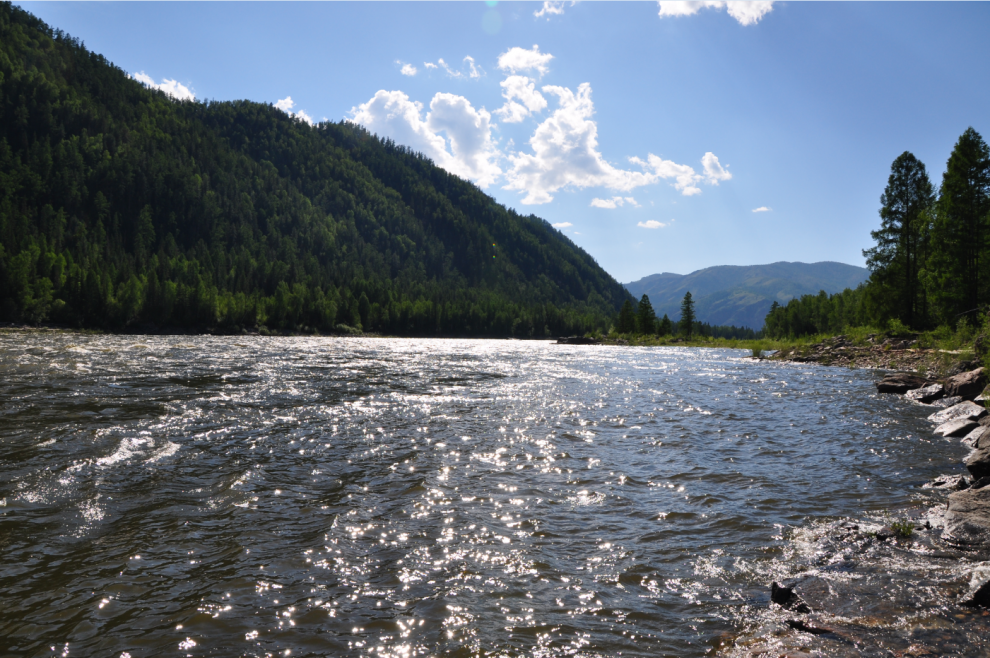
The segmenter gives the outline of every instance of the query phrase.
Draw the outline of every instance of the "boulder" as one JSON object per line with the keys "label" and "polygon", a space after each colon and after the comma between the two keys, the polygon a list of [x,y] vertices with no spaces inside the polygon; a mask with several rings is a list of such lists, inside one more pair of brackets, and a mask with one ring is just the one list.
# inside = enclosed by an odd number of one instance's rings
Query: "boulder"
{"label": "boulder", "polygon": [[948,421],[938,426],[933,432],[944,437],[959,436],[967,434],[971,431],[980,426],[976,422],[968,418],[958,418]]}
{"label": "boulder", "polygon": [[979,425],[963,437],[961,442],[966,446],[970,448],[976,448],[979,441],[984,433],[990,432],[986,426]]}
{"label": "boulder", "polygon": [[944,537],[954,543],[975,546],[990,546],[990,487],[972,488],[956,492],[949,495],[949,501],[945,519]]}
{"label": "boulder", "polygon": [[945,385],[945,394],[949,396],[953,396],[957,395],[970,400],[981,394],[987,382],[984,374],[984,370],[982,367],[947,378]]}
{"label": "boulder", "polygon": [[939,408],[949,408],[964,401],[962,397],[958,396],[953,396],[951,397],[945,397],[930,402],[931,406]]}
{"label": "boulder", "polygon": [[966,418],[972,420],[976,420],[987,414],[987,410],[983,407],[972,402],[964,401],[929,416],[928,420],[939,425],[948,421],[961,418]]}
{"label": "boulder", "polygon": [[952,475],[942,475],[930,482],[924,484],[922,487],[927,489],[931,488],[949,490],[963,490],[968,488],[971,483],[964,475],[956,474]]}
{"label": "boulder", "polygon": [[905,395],[906,398],[924,403],[929,403],[944,396],[944,390],[942,385],[938,383],[908,391]]}
{"label": "boulder", "polygon": [[965,465],[976,480],[990,476],[990,447],[977,448],[965,459]]}
{"label": "boulder", "polygon": [[917,389],[925,386],[927,382],[923,377],[910,373],[895,373],[885,377],[882,381],[876,383],[877,393],[890,393],[903,394],[911,390]]}

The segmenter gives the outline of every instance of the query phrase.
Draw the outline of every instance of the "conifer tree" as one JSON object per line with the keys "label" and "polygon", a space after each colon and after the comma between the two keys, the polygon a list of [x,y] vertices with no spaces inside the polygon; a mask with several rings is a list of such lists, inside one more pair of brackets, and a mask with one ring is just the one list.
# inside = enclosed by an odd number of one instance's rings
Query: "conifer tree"
{"label": "conifer tree", "polygon": [[638,304],[636,321],[638,333],[646,335],[650,335],[655,333],[657,320],[655,312],[647,295],[643,294]]}
{"label": "conifer tree", "polygon": [[871,285],[876,288],[875,296],[881,303],[880,311],[886,316],[897,318],[908,326],[919,326],[926,321],[923,289],[919,282],[919,272],[927,256],[926,212],[934,202],[934,192],[923,163],[906,150],[893,161],[886,188],[880,198],[881,228],[870,233],[877,245],[863,251],[871,276]]}
{"label": "conifer tree", "polygon": [[693,332],[693,326],[695,321],[694,304],[691,293],[687,291],[683,299],[681,305],[681,316],[679,322],[680,332],[686,337],[690,338]]}
{"label": "conifer tree", "polygon": [[626,299],[621,307],[616,325],[616,330],[622,334],[634,333],[636,329],[636,315],[630,300]]}
{"label": "conifer tree", "polygon": [[672,323],[669,318],[667,314],[665,313],[660,321],[659,320],[657,334],[661,336],[667,336],[671,335],[673,330]]}

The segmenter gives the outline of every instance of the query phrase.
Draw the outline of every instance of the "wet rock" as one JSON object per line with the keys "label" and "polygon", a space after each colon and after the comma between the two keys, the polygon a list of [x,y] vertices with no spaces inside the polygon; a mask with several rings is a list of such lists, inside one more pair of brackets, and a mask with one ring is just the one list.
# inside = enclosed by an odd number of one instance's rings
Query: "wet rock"
{"label": "wet rock", "polygon": [[953,543],[971,546],[990,546],[990,487],[975,489],[971,487],[966,490],[953,493],[949,495],[948,508],[945,515],[944,538]]}
{"label": "wet rock", "polygon": [[598,345],[602,342],[596,339],[582,336],[571,336],[569,337],[562,337],[557,339],[557,344],[576,345]]}
{"label": "wet rock", "polygon": [[981,448],[977,447],[965,460],[966,467],[977,480],[984,477],[990,476],[990,447]]}
{"label": "wet rock", "polygon": [[927,382],[923,377],[910,373],[896,373],[886,376],[882,381],[876,383],[877,393],[890,393],[903,394],[909,391],[921,388],[925,386]]}
{"label": "wet rock", "polygon": [[980,440],[985,433],[990,437],[990,429],[982,425],[979,425],[962,438],[961,442],[969,448],[976,448]]}
{"label": "wet rock", "polygon": [[932,488],[954,490],[963,490],[969,488],[971,482],[965,475],[955,474],[953,475],[943,475],[923,485],[922,488]]}
{"label": "wet rock", "polygon": [[951,397],[947,397],[935,400],[930,403],[932,407],[945,408],[949,408],[963,402],[963,398],[956,396]]}
{"label": "wet rock", "polygon": [[970,599],[963,603],[964,606],[971,607],[975,607],[990,608],[990,581],[986,581],[981,587],[976,590]]}
{"label": "wet rock", "polygon": [[792,610],[801,613],[807,613],[811,612],[811,608],[795,593],[793,588],[788,587],[784,587],[773,581],[771,588],[771,601],[779,605],[785,609]]}
{"label": "wet rock", "polygon": [[905,395],[906,398],[924,403],[929,403],[944,396],[944,390],[942,385],[938,383],[908,391]]}
{"label": "wet rock", "polygon": [[928,417],[928,420],[936,424],[941,424],[951,420],[965,418],[972,420],[976,420],[987,414],[987,410],[981,406],[969,401],[963,401],[941,411],[934,413]]}
{"label": "wet rock", "polygon": [[933,432],[945,437],[965,435],[975,428],[979,427],[978,423],[968,418],[957,418],[946,422],[938,426]]}
{"label": "wet rock", "polygon": [[945,394],[948,396],[959,396],[970,400],[981,394],[988,380],[984,374],[984,370],[982,367],[947,378],[945,385]]}
{"label": "wet rock", "polygon": [[990,484],[990,476],[985,476],[973,482],[971,486],[974,490],[982,489]]}
{"label": "wet rock", "polygon": [[817,635],[831,634],[835,633],[835,630],[826,626],[822,626],[800,620],[788,620],[787,623],[790,628],[800,631]]}

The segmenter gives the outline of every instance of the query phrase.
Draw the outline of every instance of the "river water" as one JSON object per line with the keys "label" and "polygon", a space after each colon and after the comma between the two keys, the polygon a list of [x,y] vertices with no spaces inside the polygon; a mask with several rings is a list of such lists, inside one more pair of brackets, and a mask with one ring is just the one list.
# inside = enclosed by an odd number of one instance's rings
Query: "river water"
{"label": "river water", "polygon": [[[892,519],[918,517],[945,494],[920,485],[939,474],[962,472],[963,446],[930,435],[929,409],[874,391],[875,372],[753,361],[741,350],[559,346],[545,341],[97,336],[37,333],[0,335],[0,654],[96,656],[473,656],[699,656],[715,652],[744,653],[767,642],[829,655],[878,655],[941,643],[963,654],[988,655],[984,616],[959,610],[958,599],[981,559],[945,552],[921,530],[905,547],[872,540],[873,532]],[[809,596],[858,635],[787,635],[786,614],[769,606],[769,582],[802,578]],[[844,545],[835,532],[854,523],[863,531]]]}

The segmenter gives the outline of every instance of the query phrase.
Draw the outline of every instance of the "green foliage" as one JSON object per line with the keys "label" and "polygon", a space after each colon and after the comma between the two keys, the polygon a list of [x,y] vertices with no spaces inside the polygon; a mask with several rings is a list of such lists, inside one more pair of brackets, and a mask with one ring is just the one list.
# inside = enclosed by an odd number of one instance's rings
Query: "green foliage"
{"label": "green foliage", "polygon": [[0,320],[61,323],[107,329],[173,327],[234,331],[251,328],[294,332],[362,330],[405,335],[571,335],[604,327],[629,294],[582,250],[542,219],[505,209],[475,186],[435,166],[429,159],[345,122],[311,126],[268,105],[248,102],[181,102],[143,86],[71,38],[8,3],[0,5]]}
{"label": "green foliage", "polygon": [[911,536],[915,527],[915,524],[906,519],[891,523],[891,528],[898,536],[906,538]]}
{"label": "green foliage", "polygon": [[685,294],[681,304],[681,315],[678,323],[681,333],[689,339],[694,331],[695,316],[694,309],[694,303],[690,292],[688,290]]}
{"label": "green foliage", "polygon": [[632,334],[636,332],[636,315],[631,301],[627,299],[624,302],[620,310],[615,326],[616,331],[620,334]]}
{"label": "green foliage", "polygon": [[643,294],[638,304],[636,315],[636,328],[639,334],[655,334],[657,327],[657,318],[654,310],[647,295]]}
{"label": "green foliage", "polygon": [[659,336],[669,336],[673,334],[673,326],[671,322],[666,313],[665,313],[660,321],[659,320],[657,334]]}

